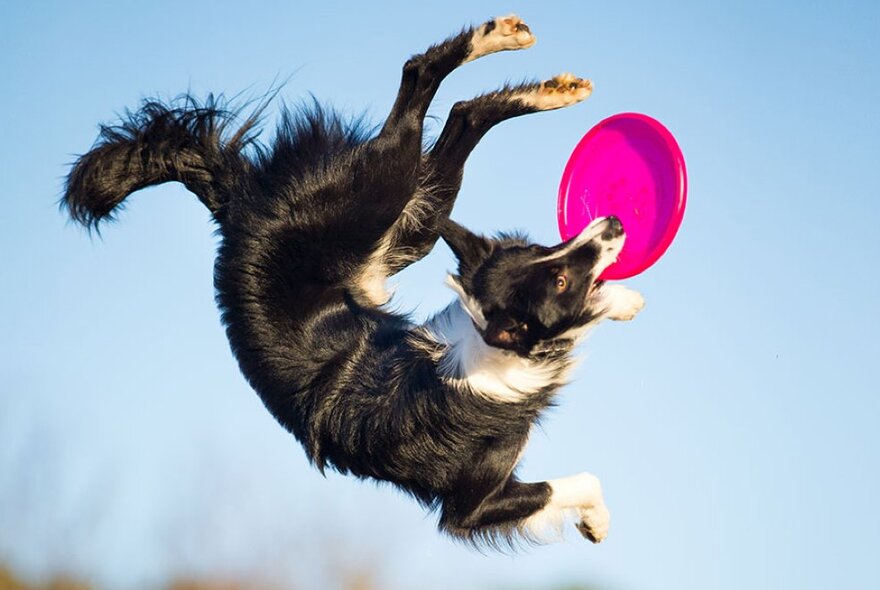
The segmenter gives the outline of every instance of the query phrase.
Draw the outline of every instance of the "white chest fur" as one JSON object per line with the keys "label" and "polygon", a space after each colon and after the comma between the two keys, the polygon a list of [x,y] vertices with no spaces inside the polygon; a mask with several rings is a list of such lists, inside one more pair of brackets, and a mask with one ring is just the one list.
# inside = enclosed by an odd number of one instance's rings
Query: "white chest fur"
{"label": "white chest fur", "polygon": [[430,339],[441,345],[443,351],[437,360],[441,376],[451,384],[500,401],[514,402],[550,386],[559,386],[565,382],[568,362],[562,359],[533,359],[521,357],[512,352],[487,345],[474,325],[474,320],[459,301],[455,301],[425,324],[422,329]]}

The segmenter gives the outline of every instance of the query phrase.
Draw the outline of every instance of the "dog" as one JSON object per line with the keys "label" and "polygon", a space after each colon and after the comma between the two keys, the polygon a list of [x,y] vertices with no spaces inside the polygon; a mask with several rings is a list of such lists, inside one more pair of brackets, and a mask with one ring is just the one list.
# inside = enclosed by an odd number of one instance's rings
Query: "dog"
{"label": "dog", "polygon": [[[283,111],[274,140],[268,145],[255,140],[261,114],[271,98],[261,102],[246,119],[220,99],[197,100],[188,95],[168,103],[148,101],[113,126],[103,126],[97,142],[71,166],[61,203],[72,219],[92,229],[113,216],[127,195],[147,186],[180,181],[211,211],[221,240],[215,264],[216,297],[232,350],[245,377],[280,424],[302,443],[310,461],[323,473],[326,468],[395,485],[438,514],[440,530],[481,547],[543,541],[546,531],[571,520],[588,540],[600,543],[607,535],[609,519],[598,478],[588,473],[535,483],[521,482],[514,473],[531,429],[570,375],[574,347],[600,320],[631,320],[645,304],[638,292],[597,279],[620,252],[626,236],[617,218],[598,218],[573,239],[552,247],[534,244],[521,234],[477,235],[450,219],[468,155],[493,126],[512,117],[574,105],[591,95],[592,82],[566,74],[541,82],[512,85],[454,105],[437,140],[425,149],[423,121],[442,80],[457,67],[491,53],[529,48],[536,38],[522,20],[512,14],[466,29],[405,62],[397,98],[384,124],[371,133],[319,105]],[[457,297],[447,308],[420,325],[389,308],[385,279],[426,256],[441,237],[457,257],[458,271],[446,278]]]}

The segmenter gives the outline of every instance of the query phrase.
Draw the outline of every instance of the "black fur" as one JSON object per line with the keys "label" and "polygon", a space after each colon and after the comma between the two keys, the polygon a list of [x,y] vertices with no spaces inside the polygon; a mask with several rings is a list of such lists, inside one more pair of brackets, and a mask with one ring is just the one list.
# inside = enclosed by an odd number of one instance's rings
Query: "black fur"
{"label": "black fur", "polygon": [[[245,377],[280,423],[300,440],[316,467],[392,483],[441,513],[440,527],[459,538],[491,543],[512,539],[527,518],[546,506],[552,493],[549,483],[520,483],[512,472],[530,431],[562,382],[574,338],[566,334],[601,317],[589,296],[601,256],[601,239],[549,248],[529,244],[521,237],[482,238],[447,220],[460,186],[464,161],[488,129],[504,119],[539,110],[515,96],[538,89],[537,83],[508,88],[456,105],[433,148],[423,153],[422,120],[442,79],[469,56],[473,30],[467,30],[405,63],[399,96],[379,134],[372,135],[360,124],[349,124],[317,105],[297,112],[284,111],[273,143],[268,148],[254,141],[260,109],[233,130],[234,113],[212,98],[202,105],[189,96],[170,106],[152,100],[115,127],[103,127],[97,144],[77,161],[70,173],[62,203],[74,219],[91,228],[110,216],[132,191],[169,180],[183,182],[215,216],[221,240],[214,271],[217,299],[231,347]],[[502,399],[465,383],[443,364],[453,347],[436,336],[435,323],[420,326],[384,308],[370,289],[370,272],[386,277],[426,255],[441,234],[460,260],[458,283],[485,315],[467,327],[477,330],[487,344],[547,369],[546,384],[515,399]],[[560,273],[567,273],[566,291],[560,292]],[[446,313],[464,313],[457,302]]]}

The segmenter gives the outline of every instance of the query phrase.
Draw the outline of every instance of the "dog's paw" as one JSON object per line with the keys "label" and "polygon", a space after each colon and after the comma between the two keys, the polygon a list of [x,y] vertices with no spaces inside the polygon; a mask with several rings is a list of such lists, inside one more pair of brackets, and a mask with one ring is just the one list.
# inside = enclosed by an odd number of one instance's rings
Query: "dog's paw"
{"label": "dog's paw", "polygon": [[587,508],[578,508],[577,511],[580,520],[575,524],[580,534],[593,543],[600,543],[606,538],[609,530],[610,522],[610,514],[606,506],[602,502],[598,504]]}
{"label": "dog's paw", "polygon": [[609,319],[617,321],[628,321],[633,319],[645,306],[645,301],[643,296],[639,293],[622,285],[604,285],[602,288],[602,295],[608,307],[607,315]]}
{"label": "dog's paw", "polygon": [[537,87],[532,90],[517,94],[515,97],[529,106],[541,111],[557,109],[575,104],[588,98],[592,92],[593,86],[590,80],[578,78],[571,74],[565,73],[540,83]]}
{"label": "dog's paw", "polygon": [[517,15],[511,15],[504,17],[499,17],[489,21],[475,29],[471,41],[471,50],[464,62],[470,61],[497,51],[525,49],[535,44],[536,39],[526,24]]}

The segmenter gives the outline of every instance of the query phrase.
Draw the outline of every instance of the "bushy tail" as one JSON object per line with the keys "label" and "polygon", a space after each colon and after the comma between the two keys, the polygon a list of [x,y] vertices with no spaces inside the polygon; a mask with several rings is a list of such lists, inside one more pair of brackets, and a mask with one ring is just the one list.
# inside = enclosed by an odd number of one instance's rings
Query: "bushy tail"
{"label": "bushy tail", "polygon": [[120,125],[102,126],[99,137],[92,149],[76,161],[67,179],[65,193],[61,202],[73,219],[90,228],[96,227],[101,220],[112,217],[113,212],[129,194],[142,188],[170,181],[181,181],[217,218],[231,194],[249,173],[252,164],[242,151],[255,140],[255,127],[264,104],[258,108],[233,132],[228,129],[237,116],[236,110],[225,110],[211,95],[203,105],[190,96],[186,96],[169,105],[153,100],[145,101],[140,110],[127,113]]}

